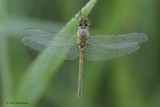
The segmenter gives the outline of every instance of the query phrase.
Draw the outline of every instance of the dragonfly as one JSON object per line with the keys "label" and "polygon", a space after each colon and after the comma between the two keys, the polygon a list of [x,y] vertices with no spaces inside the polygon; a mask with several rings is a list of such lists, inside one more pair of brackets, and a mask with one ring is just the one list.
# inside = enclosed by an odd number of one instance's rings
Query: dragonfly
{"label": "dragonfly", "polygon": [[[79,68],[78,87],[77,95],[79,99],[82,95],[82,79],[83,67],[83,63],[84,57],[86,60],[93,61],[102,61],[126,55],[136,51],[140,48],[140,44],[148,40],[147,34],[136,32],[124,34],[114,35],[91,35],[90,37],[89,30],[89,26],[91,25],[90,21],[88,17],[80,17],[76,20],[77,24],[77,33],[73,34],[53,33],[44,31],[43,30],[31,29],[26,30],[22,39],[22,43],[27,46],[35,50],[41,51],[47,47],[47,49],[51,50],[51,54],[55,56],[62,57],[60,56],[66,55],[65,59],[69,60],[73,60],[79,57]],[[56,52],[52,52],[52,50],[56,50]]]}

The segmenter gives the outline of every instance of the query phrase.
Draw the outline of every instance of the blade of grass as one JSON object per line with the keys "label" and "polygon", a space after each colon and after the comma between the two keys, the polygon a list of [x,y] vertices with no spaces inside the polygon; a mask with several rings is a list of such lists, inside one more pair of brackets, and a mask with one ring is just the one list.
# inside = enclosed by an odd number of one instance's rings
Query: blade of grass
{"label": "blade of grass", "polygon": [[[64,59],[59,59],[54,57],[48,56],[47,55],[48,51],[47,49],[44,51],[35,59],[26,72],[26,73],[22,78],[20,81],[21,81],[18,87],[17,88],[16,93],[16,97],[18,101],[23,101],[27,102],[31,104],[36,104],[39,99],[43,94],[49,84],[49,82],[54,75],[55,75],[62,63],[63,63]],[[76,31],[74,30],[76,26],[75,25],[76,19],[73,17],[70,22],[66,23],[68,24],[58,33],[72,33]],[[97,0],[91,0],[82,8],[81,12],[82,16],[88,16],[88,15],[93,7]],[[78,12],[75,16],[75,17],[79,16],[79,14]],[[56,52],[56,49],[55,51],[52,52]]]}
{"label": "blade of grass", "polygon": [[[12,83],[11,72],[9,64],[8,55],[7,41],[7,37],[5,29],[6,28],[5,23],[5,14],[6,16],[5,10],[6,8],[5,7],[6,5],[5,0],[1,0],[0,3],[0,68],[1,78],[0,78],[2,86],[2,103],[0,103],[1,104],[2,104],[4,105],[0,105],[1,107],[4,106],[2,107],[7,107],[10,106],[6,104],[6,103],[11,101],[13,100],[12,97]],[[9,105],[11,106],[9,107],[13,107],[13,105]]]}

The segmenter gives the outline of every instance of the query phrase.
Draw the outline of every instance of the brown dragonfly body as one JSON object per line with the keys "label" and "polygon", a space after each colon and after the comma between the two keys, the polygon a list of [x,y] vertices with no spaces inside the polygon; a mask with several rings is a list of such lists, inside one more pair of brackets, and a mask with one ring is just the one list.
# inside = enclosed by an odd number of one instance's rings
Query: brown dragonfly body
{"label": "brown dragonfly body", "polygon": [[79,71],[78,86],[78,91],[77,93],[79,99],[82,94],[82,80],[83,66],[83,60],[85,48],[86,47],[89,45],[88,42],[89,34],[88,27],[90,24],[90,22],[87,17],[83,17],[81,18],[77,21],[78,25],[77,36],[77,45],[79,48],[79,54],[80,52],[79,57]]}

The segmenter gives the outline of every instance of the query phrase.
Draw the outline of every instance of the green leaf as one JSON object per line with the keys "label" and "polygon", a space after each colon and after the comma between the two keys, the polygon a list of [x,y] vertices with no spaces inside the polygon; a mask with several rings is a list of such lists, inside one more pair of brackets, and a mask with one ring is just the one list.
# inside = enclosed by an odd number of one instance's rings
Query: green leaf
{"label": "green leaf", "polygon": [[[48,56],[48,49],[47,49],[41,53],[33,62],[29,67],[25,74],[20,80],[20,82],[18,86],[16,91],[16,95],[17,101],[23,101],[27,102],[31,104],[36,104],[45,91],[47,87],[48,86],[51,79],[56,73],[64,61],[63,57],[62,59],[55,58],[57,57]],[[59,33],[75,33],[75,31],[74,31],[76,27],[76,21],[75,17],[78,17],[80,12],[76,14],[67,24]],[[88,16],[91,10],[95,4],[97,0],[91,0],[82,8],[81,13],[82,16]],[[53,52],[56,52],[56,50],[53,50]]]}

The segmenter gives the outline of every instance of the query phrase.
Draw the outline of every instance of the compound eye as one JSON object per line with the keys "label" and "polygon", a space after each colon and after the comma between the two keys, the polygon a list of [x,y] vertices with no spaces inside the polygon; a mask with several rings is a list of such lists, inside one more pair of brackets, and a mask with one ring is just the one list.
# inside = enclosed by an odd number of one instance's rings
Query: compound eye
{"label": "compound eye", "polygon": [[79,23],[79,26],[82,26],[82,23]]}
{"label": "compound eye", "polygon": [[78,21],[77,25],[78,23],[78,27],[79,26],[82,24]]}
{"label": "compound eye", "polygon": [[87,19],[85,22],[85,26],[89,26],[90,25],[90,21]]}
{"label": "compound eye", "polygon": [[88,27],[88,23],[84,23],[86,27],[87,25]]}

